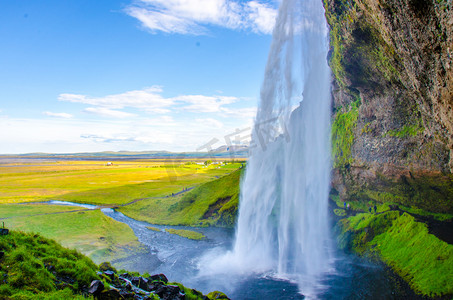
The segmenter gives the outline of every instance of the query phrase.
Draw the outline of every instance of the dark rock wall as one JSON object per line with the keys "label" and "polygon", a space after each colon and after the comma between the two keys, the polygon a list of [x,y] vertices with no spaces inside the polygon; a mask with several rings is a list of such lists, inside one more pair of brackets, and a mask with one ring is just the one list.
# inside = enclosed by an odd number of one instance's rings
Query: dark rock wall
{"label": "dark rock wall", "polygon": [[331,48],[329,60],[333,75],[333,121],[332,140],[334,159],[333,186],[345,200],[370,200],[382,202],[397,202],[408,205],[415,205],[431,211],[453,212],[453,149],[453,5],[451,0],[324,0],[326,15],[330,28],[330,38]]}

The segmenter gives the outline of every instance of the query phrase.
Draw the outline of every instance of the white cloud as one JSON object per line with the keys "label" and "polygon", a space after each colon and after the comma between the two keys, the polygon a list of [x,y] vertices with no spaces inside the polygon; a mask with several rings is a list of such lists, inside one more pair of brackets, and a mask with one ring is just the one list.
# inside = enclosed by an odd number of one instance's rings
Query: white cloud
{"label": "white cloud", "polygon": [[[240,101],[240,98],[229,96],[220,96],[216,95],[212,96],[198,95],[181,95],[174,97],[166,98],[161,95],[163,91],[161,87],[153,87],[139,90],[128,91],[120,94],[110,95],[99,97],[92,97],[84,95],[74,94],[60,94],[58,98],[61,101],[91,105],[91,107],[85,108],[84,112],[100,115],[105,117],[122,118],[136,117],[137,115],[132,113],[121,111],[121,109],[128,108],[136,109],[150,113],[159,114],[163,115],[173,111],[184,111],[196,113],[226,113],[232,116],[237,116],[246,117],[247,111],[242,110],[234,111],[225,107],[226,106]],[[57,116],[55,113],[46,112],[46,115]],[[63,117],[60,113],[58,116]]]}
{"label": "white cloud", "polygon": [[270,34],[274,25],[277,12],[275,8],[257,1],[209,0],[138,0],[126,8],[126,13],[139,20],[144,27],[154,33],[159,31],[168,33],[189,34],[197,35],[206,33],[208,31],[207,26],[212,25],[233,29],[239,29],[243,30],[250,29],[254,32]]}
{"label": "white cloud", "polygon": [[223,107],[220,110],[228,116],[236,118],[250,119],[252,120],[256,115],[257,111],[257,107],[251,107],[234,109]]}
{"label": "white cloud", "polygon": [[118,118],[126,118],[133,117],[137,116],[135,114],[119,111],[103,107],[91,107],[84,109],[84,113],[85,112],[98,115],[105,117]]}
{"label": "white cloud", "polygon": [[173,98],[175,101],[179,101],[184,103],[181,109],[193,112],[208,113],[221,112],[222,106],[233,103],[238,101],[238,98],[234,97],[216,96],[191,95],[184,95]]}
{"label": "white cloud", "polygon": [[44,115],[52,117],[60,118],[64,118],[68,119],[73,117],[74,116],[68,113],[57,113],[46,111],[42,113],[44,114]]}
{"label": "white cloud", "polygon": [[274,9],[264,4],[260,3],[256,1],[251,1],[247,3],[249,15],[248,16],[250,25],[251,24],[252,29],[256,32],[268,33],[272,33],[275,22],[277,15],[277,11]]}
{"label": "white cloud", "polygon": [[212,128],[221,128],[223,127],[223,123],[215,119],[211,118],[202,118],[194,120],[201,125],[204,126]]}
{"label": "white cloud", "polygon": [[188,152],[193,151],[214,138],[218,139],[218,145],[225,144],[225,136],[230,135],[238,128],[242,129],[248,126],[240,121],[222,124],[223,128],[218,128],[222,123],[213,118],[198,118],[198,120],[188,121],[184,119],[174,119],[168,116],[148,119],[144,118],[113,120],[89,120],[71,119],[65,120],[56,118],[34,119],[0,118],[0,141],[0,154],[13,153],[47,152],[56,153],[99,151],[110,150],[114,151],[125,150],[137,151],[152,150],[162,150]]}
{"label": "white cloud", "polygon": [[165,108],[171,106],[173,103],[171,99],[166,99],[161,96],[162,88],[155,85],[154,87],[146,88],[142,90],[134,90],[119,94],[109,95],[102,97],[90,97],[85,95],[73,94],[59,94],[58,100],[62,101],[87,104],[112,109],[120,109],[128,107],[140,108],[149,111],[160,111],[158,112],[166,111]]}

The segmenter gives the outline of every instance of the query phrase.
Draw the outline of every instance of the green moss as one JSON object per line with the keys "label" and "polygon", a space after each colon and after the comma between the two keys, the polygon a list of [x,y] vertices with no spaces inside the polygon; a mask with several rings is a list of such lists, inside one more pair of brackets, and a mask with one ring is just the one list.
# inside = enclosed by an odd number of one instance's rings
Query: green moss
{"label": "green moss", "polygon": [[453,245],[448,244],[429,234],[426,225],[415,221],[413,217],[405,213],[401,215],[395,211],[378,214],[362,214],[342,220],[343,233],[340,238],[349,242],[343,243],[358,253],[373,256],[377,255],[409,283],[413,290],[420,294],[430,296],[441,296],[453,293],[453,288],[451,284],[453,277]]}
{"label": "green moss", "polygon": [[341,36],[338,31],[340,30],[338,26],[333,26],[330,31],[330,42],[333,51],[329,60],[329,64],[332,72],[337,80],[340,87],[345,87],[344,79],[345,73],[344,68],[342,64],[343,49],[341,41]]}
{"label": "green moss", "polygon": [[183,237],[194,240],[200,240],[206,237],[202,234],[202,233],[190,230],[180,229],[176,229],[170,228],[165,231],[171,234],[175,234],[180,236]]}
{"label": "green moss", "polygon": [[335,216],[336,215],[340,217],[342,217],[346,216],[346,211],[343,209],[334,209]]}
{"label": "green moss", "polygon": [[211,292],[206,296],[210,299],[228,299],[228,298],[224,293],[217,291],[213,291],[215,292]]}
{"label": "green moss", "polygon": [[357,125],[359,100],[357,100],[350,105],[346,110],[338,112],[335,116],[335,118],[332,125],[331,136],[333,164],[335,168],[339,167],[343,167],[351,163],[352,163],[353,159],[351,155],[351,151],[354,140],[354,130]]}
{"label": "green moss", "polygon": [[361,131],[361,134],[368,134],[372,132],[372,129],[370,128],[371,122],[367,122],[369,123],[366,123],[363,127]]}
{"label": "green moss", "polygon": [[424,131],[424,128],[418,125],[404,125],[401,129],[395,130],[390,130],[385,134],[392,137],[404,138],[409,137],[413,137],[420,133]]}

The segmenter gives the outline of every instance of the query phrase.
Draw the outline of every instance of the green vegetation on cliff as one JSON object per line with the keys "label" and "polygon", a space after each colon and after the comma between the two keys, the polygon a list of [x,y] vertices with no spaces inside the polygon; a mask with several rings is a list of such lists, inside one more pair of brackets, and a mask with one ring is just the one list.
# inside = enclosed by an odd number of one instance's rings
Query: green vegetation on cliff
{"label": "green vegetation on cliff", "polygon": [[358,108],[360,104],[360,100],[357,100],[347,107],[348,108],[343,109],[336,113],[335,118],[332,124],[331,135],[332,151],[332,155],[335,168],[344,166],[348,164],[352,163],[353,159],[351,155],[351,149],[353,145],[354,141],[354,130],[357,124],[358,112]]}
{"label": "green vegetation on cliff", "polygon": [[453,214],[453,203],[452,199],[453,191],[453,175],[448,174],[444,175],[434,175],[422,177],[408,176],[401,176],[398,180],[394,181],[388,179],[383,176],[380,177],[378,184],[373,185],[369,184],[367,188],[357,189],[350,188],[350,194],[354,196],[355,200],[365,202],[370,200],[381,203],[394,204],[398,204],[423,210],[428,212],[440,214]]}
{"label": "green vegetation on cliff", "polygon": [[409,214],[396,211],[390,211],[378,214],[370,214],[364,213],[341,220],[342,233],[340,237],[340,244],[360,254],[375,258],[379,257],[409,283],[413,290],[422,295],[432,296],[453,295],[453,246],[428,233],[426,224],[418,222]]}
{"label": "green vegetation on cliff", "polygon": [[421,127],[414,125],[408,126],[410,125],[404,125],[401,129],[397,130],[391,130],[387,132],[388,137],[389,136],[403,138],[411,136],[416,136],[418,133],[423,131],[423,127]]}

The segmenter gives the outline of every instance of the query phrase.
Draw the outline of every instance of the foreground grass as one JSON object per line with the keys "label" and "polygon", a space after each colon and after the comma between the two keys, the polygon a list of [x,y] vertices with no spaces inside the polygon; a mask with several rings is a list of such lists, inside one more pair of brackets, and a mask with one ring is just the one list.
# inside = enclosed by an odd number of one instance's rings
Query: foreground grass
{"label": "foreground grass", "polygon": [[424,223],[416,222],[413,217],[405,213],[401,215],[396,211],[392,211],[381,214],[360,214],[356,216],[341,220],[342,226],[344,231],[341,237],[343,244],[361,254],[372,255],[377,255],[407,281],[415,292],[432,297],[453,294],[453,246],[428,233],[428,229]]}
{"label": "foreground grass", "polygon": [[[114,287],[128,294],[127,299],[159,299],[158,292],[145,295],[137,291],[131,292],[124,282],[118,279],[118,273],[128,273],[124,276],[129,278],[142,276],[134,272],[127,272],[123,270],[119,272],[108,263],[103,263],[99,266],[87,257],[75,250],[70,250],[63,247],[55,241],[37,234],[11,231],[8,235],[0,236],[0,250],[4,255],[0,260],[0,299],[51,299],[55,300],[64,299],[93,299],[88,292],[88,288],[93,280],[101,280],[105,287],[97,298],[102,299],[119,299],[119,294],[113,296],[109,293],[110,288]],[[152,283],[159,281],[159,286],[177,285],[184,294],[186,299],[229,299],[222,293],[216,291],[204,296],[198,291],[186,287],[178,283],[167,283],[165,276],[157,278]],[[143,274],[149,279],[149,274]],[[107,270],[111,272],[107,277]]]}
{"label": "foreground grass", "polygon": [[238,169],[230,174],[217,179],[202,184],[181,196],[158,199],[148,199],[126,206],[120,208],[119,210],[126,215],[134,219],[144,221],[155,224],[172,225],[199,226],[213,226],[211,225],[231,227],[234,226],[238,206],[239,190],[239,183],[242,169]]}
{"label": "foreground grass", "polygon": [[[91,258],[98,263],[102,261],[109,261],[127,256],[130,249],[139,249],[141,246],[130,227],[125,224],[116,221],[106,216],[99,210],[93,210],[46,215],[45,213],[63,211],[81,208],[73,207],[46,205],[6,205],[4,204],[0,206],[0,216],[17,217],[3,220],[8,228],[19,230],[26,232],[38,232],[42,235],[48,238],[54,239],[66,247],[76,249]],[[35,216],[23,216],[31,213],[36,214]]]}
{"label": "foreground grass", "polygon": [[105,204],[122,204],[143,198],[164,196],[178,192],[185,188],[209,181],[217,176],[221,176],[239,167],[238,163],[222,165],[201,166],[189,161],[161,161],[147,160],[141,161],[113,162],[112,166],[107,166],[105,162],[89,161],[64,161],[55,163],[47,162],[39,162],[39,165],[29,164],[19,164],[5,165],[0,168],[0,203],[11,203],[52,200],[73,201],[82,203]]}
{"label": "foreground grass", "polygon": [[[0,277],[2,281],[0,285],[0,299],[86,299],[80,295],[77,295],[79,290],[84,286],[88,286],[93,279],[100,279],[96,273],[98,268],[92,261],[77,251],[66,249],[54,241],[35,234],[16,232],[10,232],[10,234],[5,236],[0,236],[0,250],[5,252],[5,257],[0,260]],[[68,282],[63,282],[60,278],[71,278],[72,283]]]}

